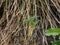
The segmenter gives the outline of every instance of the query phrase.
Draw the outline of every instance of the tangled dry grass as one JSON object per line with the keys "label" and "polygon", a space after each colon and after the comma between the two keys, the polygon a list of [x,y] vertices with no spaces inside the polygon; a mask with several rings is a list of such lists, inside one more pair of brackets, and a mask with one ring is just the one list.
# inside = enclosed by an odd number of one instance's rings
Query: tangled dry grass
{"label": "tangled dry grass", "polygon": [[[58,0],[0,0],[0,45],[51,45],[54,40],[55,42],[56,38],[55,37],[49,38],[51,37],[46,37],[44,33],[46,29],[54,27],[60,27],[60,1]],[[35,19],[37,20],[41,20],[36,24],[36,28],[33,29],[33,27],[30,27],[32,26],[24,22],[24,19],[28,19],[33,16],[37,16],[40,17]],[[31,36],[27,34],[29,34],[32,33],[32,35]]]}

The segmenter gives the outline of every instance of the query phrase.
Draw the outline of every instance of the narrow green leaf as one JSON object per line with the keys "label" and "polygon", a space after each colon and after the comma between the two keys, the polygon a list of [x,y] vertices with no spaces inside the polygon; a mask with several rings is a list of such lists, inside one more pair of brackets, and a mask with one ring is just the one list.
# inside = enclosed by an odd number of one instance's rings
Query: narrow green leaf
{"label": "narrow green leaf", "polygon": [[47,30],[46,29],[45,34],[47,36],[55,36],[60,34],[60,28],[51,28]]}

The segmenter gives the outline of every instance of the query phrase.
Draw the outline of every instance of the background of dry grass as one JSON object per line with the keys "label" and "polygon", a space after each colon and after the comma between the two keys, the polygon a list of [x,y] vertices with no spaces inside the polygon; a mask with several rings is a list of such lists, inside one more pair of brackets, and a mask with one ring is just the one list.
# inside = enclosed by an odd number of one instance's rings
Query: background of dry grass
{"label": "background of dry grass", "polygon": [[[56,37],[46,37],[44,33],[46,29],[47,30],[49,28],[56,27],[60,27],[60,1],[58,0],[0,0],[0,45],[52,45],[50,44],[56,40]],[[33,16],[38,16],[38,18],[36,18],[36,23],[38,19],[39,20],[41,20],[36,24],[35,28],[33,27],[31,27],[31,25],[24,22],[25,19],[28,19]]]}

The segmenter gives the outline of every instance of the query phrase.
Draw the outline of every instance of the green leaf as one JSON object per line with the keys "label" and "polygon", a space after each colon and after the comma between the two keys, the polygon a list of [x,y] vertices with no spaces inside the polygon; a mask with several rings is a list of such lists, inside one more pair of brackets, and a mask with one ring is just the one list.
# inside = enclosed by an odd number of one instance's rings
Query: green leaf
{"label": "green leaf", "polygon": [[60,40],[56,40],[58,41],[56,41],[51,45],[60,45]]}
{"label": "green leaf", "polygon": [[60,28],[51,28],[47,30],[46,29],[45,34],[47,36],[55,36],[60,34]]}
{"label": "green leaf", "polygon": [[34,21],[37,17],[38,16],[33,16],[28,19],[25,19],[24,22],[30,23],[34,23],[36,21]]}

